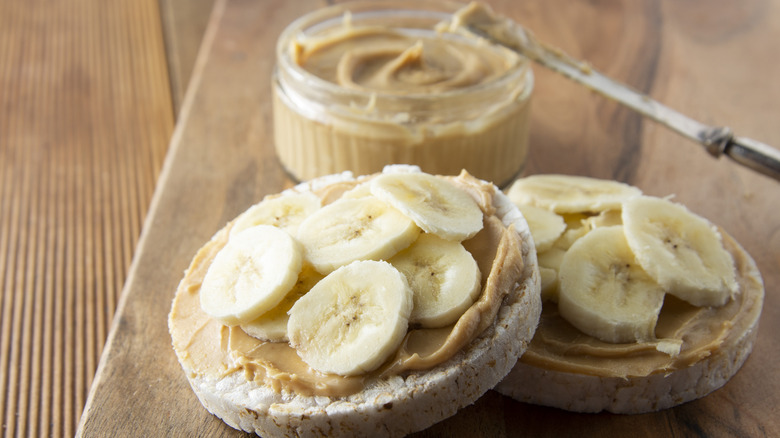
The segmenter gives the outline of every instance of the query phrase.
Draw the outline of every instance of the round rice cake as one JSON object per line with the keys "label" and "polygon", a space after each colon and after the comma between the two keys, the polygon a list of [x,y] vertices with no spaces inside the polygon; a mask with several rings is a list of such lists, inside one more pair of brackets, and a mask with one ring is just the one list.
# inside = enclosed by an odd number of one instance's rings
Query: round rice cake
{"label": "round rice cake", "polygon": [[[669,408],[704,396],[721,387],[739,370],[751,352],[756,335],[764,296],[763,281],[753,259],[733,238],[722,230],[718,230],[724,248],[733,258],[738,289],[723,306],[695,306],[667,293],[656,324],[655,339],[646,342],[624,343],[609,343],[581,332],[560,315],[557,304],[557,291],[542,291],[545,298],[539,326],[529,347],[510,373],[495,389],[499,392],[520,401],[578,412],[609,412],[626,414],[643,413]],[[576,212],[585,226],[604,216],[603,212]],[[544,253],[539,253],[540,266],[544,267]]]}
{"label": "round rice cake", "polygon": [[[475,255],[483,275],[481,295],[468,311],[484,305],[488,288],[500,290],[501,299],[490,316],[464,346],[438,363],[419,369],[403,369],[398,372],[385,372],[396,358],[375,372],[351,378],[346,386],[335,384],[336,392],[328,394],[329,381],[343,382],[347,378],[319,373],[325,389],[297,384],[295,369],[279,371],[276,366],[264,366],[262,354],[243,354],[270,348],[284,349],[288,357],[295,356],[294,351],[286,342],[264,342],[250,337],[238,327],[228,327],[209,317],[199,306],[198,294],[201,283],[213,259],[229,238],[232,221],[199,250],[178,286],[169,317],[169,327],[175,352],[193,390],[204,407],[232,427],[264,436],[401,436],[424,429],[456,413],[459,409],[472,403],[507,375],[532,338],[541,313],[540,283],[534,247],[527,224],[515,206],[493,185],[475,179],[464,173],[457,177],[442,177],[468,192],[477,202],[485,214],[485,228],[463,245]],[[372,176],[356,178],[347,173],[321,178],[302,184],[280,194],[313,192],[327,204],[343,196],[364,196],[360,185]],[[420,170],[403,166],[392,166],[382,172],[415,172]],[[407,337],[424,329],[410,327]],[[193,342],[201,347],[193,350]]]}

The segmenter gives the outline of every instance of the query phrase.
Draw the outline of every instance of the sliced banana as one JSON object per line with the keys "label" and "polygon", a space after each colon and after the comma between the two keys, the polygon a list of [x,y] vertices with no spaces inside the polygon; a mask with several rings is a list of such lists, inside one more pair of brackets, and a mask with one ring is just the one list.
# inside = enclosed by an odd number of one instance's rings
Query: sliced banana
{"label": "sliced banana", "polygon": [[294,236],[299,224],[312,213],[320,208],[320,198],[309,192],[287,193],[274,197],[268,197],[259,203],[254,205],[237,217],[230,231],[230,237],[250,227],[261,224],[274,226],[284,229]]}
{"label": "sliced banana", "polygon": [[539,266],[539,270],[541,283],[541,298],[546,301],[558,302],[558,272],[554,269]]}
{"label": "sliced banana", "polygon": [[539,266],[555,270],[557,272],[559,272],[561,263],[566,252],[566,250],[556,247],[554,247],[546,251],[537,255],[538,262]]}
{"label": "sliced banana", "polygon": [[287,325],[289,317],[288,312],[297,300],[304,295],[319,281],[324,277],[308,264],[304,264],[296,282],[291,291],[287,293],[280,303],[272,309],[264,313],[257,318],[247,323],[239,325],[241,329],[252,337],[265,341],[272,342],[285,342],[289,341],[287,333]]}
{"label": "sliced banana", "polygon": [[233,326],[251,321],[279,304],[295,283],[302,266],[302,252],[298,244],[287,232],[270,225],[259,225],[244,230],[228,241],[215,257],[203,279],[200,290],[200,303],[204,312],[226,325]]}
{"label": "sliced banana", "polygon": [[537,252],[542,252],[550,249],[566,228],[566,224],[562,217],[548,210],[530,205],[524,204],[516,204],[528,223],[536,248]]}
{"label": "sliced banana", "polygon": [[346,199],[353,199],[360,198],[368,196],[372,196],[370,189],[370,182],[364,182],[356,185],[356,186],[342,194],[341,198]]}
{"label": "sliced banana", "polygon": [[461,241],[474,236],[483,226],[483,214],[476,201],[467,193],[441,178],[423,173],[382,174],[371,181],[371,191],[375,196],[391,205],[413,219],[420,228],[429,233],[435,234],[445,239]]}
{"label": "sliced banana", "polygon": [[558,306],[561,316],[581,331],[606,342],[619,343],[654,340],[655,327],[665,296],[663,288],[644,271],[636,260],[626,240],[622,226],[610,226],[593,230],[573,244],[564,257],[560,268]]}
{"label": "sliced banana", "polygon": [[594,213],[609,209],[618,209],[625,200],[641,195],[641,191],[635,187],[615,181],[598,179],[587,177],[550,174],[536,175],[518,179],[506,193],[515,204],[528,204],[543,208],[559,213],[589,212]]}
{"label": "sliced banana", "polygon": [[320,273],[325,274],[356,260],[386,260],[407,247],[419,236],[420,230],[411,219],[386,203],[372,196],[353,199],[340,199],[316,211],[299,225],[297,237],[304,247],[305,257]]}
{"label": "sliced banana", "polygon": [[481,275],[476,261],[460,242],[443,239],[435,235],[424,233],[410,247],[400,252],[388,261],[404,274],[414,294],[414,304],[410,321],[426,328],[439,328],[454,323],[470,307],[481,291]]}
{"label": "sliced banana", "polygon": [[627,241],[644,270],[671,294],[696,306],[720,306],[738,291],[733,259],[723,247],[720,235],[708,221],[692,213],[683,206],[661,198],[641,197],[625,202],[622,215]]}
{"label": "sliced banana", "polygon": [[553,243],[553,247],[565,251],[578,239],[584,236],[591,229],[586,224],[587,219],[591,216],[581,213],[573,213],[569,214],[563,214],[562,217],[566,225],[566,229],[557,240]]}
{"label": "sliced banana", "polygon": [[317,371],[348,376],[372,371],[381,365],[399,346],[405,336],[413,304],[412,292],[404,276],[387,262],[375,261],[356,261],[329,274],[295,303],[289,312],[288,331],[290,342],[304,362]]}
{"label": "sliced banana", "polygon": [[599,227],[619,225],[622,225],[622,210],[605,210],[598,214],[587,218],[583,222],[589,231]]}

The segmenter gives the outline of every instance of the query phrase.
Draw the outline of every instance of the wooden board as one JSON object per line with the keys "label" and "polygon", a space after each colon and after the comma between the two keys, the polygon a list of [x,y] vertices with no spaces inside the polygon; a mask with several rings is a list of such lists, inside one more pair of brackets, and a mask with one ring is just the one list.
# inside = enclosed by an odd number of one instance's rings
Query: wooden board
{"label": "wooden board", "polygon": [[[196,435],[241,436],[206,412],[193,395],[170,347],[166,319],[174,289],[194,252],[219,228],[251,204],[292,184],[280,167],[273,153],[269,80],[274,65],[273,48],[278,34],[293,18],[326,2],[218,0],[155,196],[119,309],[80,426],[80,436],[101,436],[109,432],[121,436]],[[527,173],[569,173],[624,180],[655,196],[673,194],[691,209],[724,227],[753,254],[763,274],[768,292],[755,350],[743,368],[726,386],[707,397],[673,409],[645,415],[576,414],[519,403],[491,392],[453,417],[419,434],[423,436],[619,436],[698,435],[779,436],[780,424],[773,410],[780,400],[780,352],[772,338],[780,326],[776,289],[780,280],[780,184],[729,162],[711,158],[699,147],[559,77],[537,67],[531,154]],[[780,67],[773,41],[780,39],[780,1],[628,1],[569,2],[557,0],[544,2],[492,1],[493,6],[533,30],[540,38],[590,62],[599,69],[706,123],[729,124],[735,131],[780,146],[780,133],[774,127],[780,116]]]}
{"label": "wooden board", "polygon": [[162,28],[164,32],[171,89],[171,96],[175,110],[178,114],[186,90],[188,86],[206,27],[208,23],[214,4],[214,0],[159,0]]}

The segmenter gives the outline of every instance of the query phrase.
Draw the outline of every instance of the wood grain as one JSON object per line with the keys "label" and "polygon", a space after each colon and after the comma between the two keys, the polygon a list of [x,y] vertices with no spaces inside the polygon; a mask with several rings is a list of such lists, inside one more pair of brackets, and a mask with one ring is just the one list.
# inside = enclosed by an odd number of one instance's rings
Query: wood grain
{"label": "wood grain", "polygon": [[[273,46],[281,29],[299,14],[326,5],[323,1],[286,2],[282,1],[217,0],[160,180],[78,433],[82,436],[125,435],[145,436],[176,435],[241,436],[203,409],[188,386],[169,344],[166,320],[173,292],[193,253],[223,224],[254,202],[291,184],[276,160],[271,139],[270,76],[274,65]],[[779,436],[780,423],[773,411],[780,399],[779,351],[771,340],[780,323],[776,290],[780,281],[780,192],[778,183],[722,160],[711,159],[701,148],[555,75],[537,68],[531,155],[526,173],[569,173],[621,179],[655,195],[676,194],[677,199],[731,232],[756,259],[768,291],[757,344],[745,366],[726,386],[703,399],[657,413],[635,416],[574,414],[515,402],[492,392],[453,417],[416,436]],[[534,31],[542,39],[590,62],[597,68],[704,122],[731,125],[737,132],[780,146],[780,134],[773,127],[780,115],[778,77],[780,62],[775,59],[773,43],[780,37],[779,0],[724,1],[624,0],[521,2],[493,1],[489,3]]]}
{"label": "wood grain", "polygon": [[36,1],[0,2],[0,288],[0,417],[3,436],[72,436],[75,432],[135,247],[174,124],[157,3],[153,0],[127,2],[80,0],[54,2]]}
{"label": "wood grain", "polygon": [[159,0],[168,67],[170,73],[171,91],[171,96],[174,106],[174,110],[178,114],[186,90],[188,86],[209,18],[214,5],[214,0]]}

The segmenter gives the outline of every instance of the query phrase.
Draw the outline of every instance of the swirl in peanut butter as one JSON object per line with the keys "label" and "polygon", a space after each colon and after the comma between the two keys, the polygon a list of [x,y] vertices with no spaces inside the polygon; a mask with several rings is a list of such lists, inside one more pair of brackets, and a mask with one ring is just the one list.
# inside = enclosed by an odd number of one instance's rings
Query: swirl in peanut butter
{"label": "swirl in peanut butter", "polygon": [[[763,287],[753,271],[755,267],[731,237],[723,233],[724,246],[735,259],[740,292],[722,307],[697,307],[667,294],[656,328],[657,341],[617,344],[605,342],[584,334],[565,321],[559,314],[555,303],[545,301],[539,326],[528,350],[519,360],[524,363],[545,369],[596,376],[630,378],[675,371],[691,365],[713,354],[718,350],[737,341],[737,337],[759,317],[763,300]],[[679,353],[672,354],[664,349],[662,343],[678,343],[681,347]]]}
{"label": "swirl in peanut butter", "polygon": [[399,32],[391,29],[370,27],[356,28],[349,27],[330,36],[297,42],[295,61],[305,70],[323,79],[349,89],[372,91],[395,94],[431,94],[471,87],[500,78],[519,63],[519,57],[505,51],[484,47],[459,37],[432,34],[428,36]]}
{"label": "swirl in peanut butter", "polygon": [[279,43],[279,68],[273,84],[274,142],[280,161],[297,179],[304,180],[348,170],[356,174],[378,173],[386,164],[412,164],[431,174],[455,175],[465,168],[470,174],[501,186],[507,183],[522,170],[527,157],[533,75],[526,59],[507,49],[480,39],[435,30],[441,16],[429,17],[415,14],[399,16],[388,14],[380,17],[359,18],[347,15],[330,20],[324,25],[283,33]]}
{"label": "swirl in peanut butter", "polygon": [[[471,252],[483,273],[482,291],[479,297],[454,325],[433,330],[410,327],[402,344],[393,356],[377,370],[363,375],[347,377],[322,373],[309,367],[287,342],[263,342],[248,335],[239,327],[227,327],[206,315],[200,307],[199,294],[200,284],[212,260],[227,241],[230,225],[221,231],[197,253],[177,291],[169,318],[169,325],[174,347],[182,363],[189,372],[219,377],[242,371],[247,380],[261,382],[276,391],[289,391],[302,395],[345,396],[358,392],[371,382],[410,371],[429,369],[449,359],[493,324],[504,297],[521,281],[524,268],[519,235],[495,216],[492,204],[492,187],[470,178],[459,177],[453,181],[475,198],[485,214],[485,226],[477,235],[464,242],[464,246]],[[335,199],[350,188],[351,184],[334,184],[316,193],[325,201]]]}

